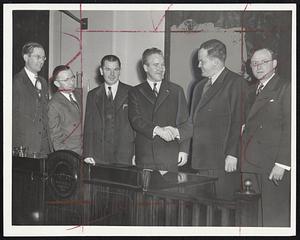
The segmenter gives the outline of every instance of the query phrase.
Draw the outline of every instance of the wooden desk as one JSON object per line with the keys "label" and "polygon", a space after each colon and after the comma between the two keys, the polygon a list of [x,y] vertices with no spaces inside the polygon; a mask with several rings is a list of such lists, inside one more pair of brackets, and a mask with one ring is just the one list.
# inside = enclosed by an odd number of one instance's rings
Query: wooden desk
{"label": "wooden desk", "polygon": [[144,171],[133,166],[110,165],[101,165],[91,166],[82,162],[79,156],[63,151],[50,156],[46,159],[13,158],[13,224],[78,225],[112,225],[135,226],[257,226],[257,206],[260,195],[233,194],[227,197],[219,196],[215,191],[214,185],[217,179],[210,177],[189,173],[184,174],[180,173],[181,181],[178,181],[178,173],[169,172],[162,176],[157,170],[149,173],[150,179],[148,186],[144,184]]}

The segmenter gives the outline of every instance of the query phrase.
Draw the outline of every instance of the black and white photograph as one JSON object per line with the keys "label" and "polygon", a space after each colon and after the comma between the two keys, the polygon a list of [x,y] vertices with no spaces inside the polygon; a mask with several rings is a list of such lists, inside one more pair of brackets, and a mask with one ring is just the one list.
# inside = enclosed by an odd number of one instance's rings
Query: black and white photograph
{"label": "black and white photograph", "polygon": [[3,222],[4,236],[235,236],[295,236],[296,229],[296,4],[175,4],[92,4],[84,3],[62,4],[32,4],[4,4],[3,17],[3,131]]}

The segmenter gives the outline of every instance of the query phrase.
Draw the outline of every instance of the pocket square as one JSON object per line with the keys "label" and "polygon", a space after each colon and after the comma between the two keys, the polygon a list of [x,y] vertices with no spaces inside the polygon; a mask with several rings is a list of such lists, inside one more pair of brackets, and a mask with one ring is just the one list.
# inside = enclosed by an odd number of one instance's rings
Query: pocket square
{"label": "pocket square", "polygon": [[123,107],[123,111],[127,106],[128,108],[128,104],[123,104],[122,109]]}
{"label": "pocket square", "polygon": [[274,102],[274,99],[271,99],[270,102]]}

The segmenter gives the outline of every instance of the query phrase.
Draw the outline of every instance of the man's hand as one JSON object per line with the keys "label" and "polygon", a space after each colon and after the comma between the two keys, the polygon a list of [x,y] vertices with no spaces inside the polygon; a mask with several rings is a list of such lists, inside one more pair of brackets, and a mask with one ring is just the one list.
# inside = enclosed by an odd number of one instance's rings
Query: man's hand
{"label": "man's hand", "polygon": [[155,129],[155,134],[159,136],[163,139],[168,142],[171,141],[172,141],[176,138],[173,135],[171,130],[166,128],[164,128],[157,126]]}
{"label": "man's hand", "polygon": [[278,185],[277,181],[283,180],[282,179],[284,175],[285,169],[277,165],[275,165],[272,170],[269,176],[269,180],[271,180],[277,185]]}
{"label": "man's hand", "polygon": [[187,163],[188,158],[188,154],[184,152],[179,152],[178,157],[178,166],[182,166]]}
{"label": "man's hand", "polygon": [[225,171],[227,172],[231,172],[236,171],[237,165],[237,158],[230,155],[227,155],[225,159]]}
{"label": "man's hand", "polygon": [[187,174],[182,172],[179,172],[177,177],[178,183],[182,183],[187,181]]}
{"label": "man's hand", "polygon": [[170,131],[174,139],[177,138],[179,139],[180,137],[179,130],[176,128],[171,126],[167,126],[163,128],[166,129]]}
{"label": "man's hand", "polygon": [[135,159],[135,155],[133,155],[132,160],[132,165],[135,166],[136,164]]}
{"label": "man's hand", "polygon": [[88,157],[84,159],[84,162],[92,165],[95,165],[95,161],[92,157]]}

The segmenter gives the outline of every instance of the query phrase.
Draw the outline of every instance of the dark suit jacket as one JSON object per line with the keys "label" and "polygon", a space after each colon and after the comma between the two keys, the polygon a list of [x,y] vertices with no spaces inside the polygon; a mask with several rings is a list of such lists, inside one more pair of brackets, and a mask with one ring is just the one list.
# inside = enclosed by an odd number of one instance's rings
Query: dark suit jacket
{"label": "dark suit jacket", "polygon": [[270,174],[275,162],[290,166],[290,161],[291,157],[290,153],[291,141],[291,94],[290,83],[279,78],[276,74],[268,83],[257,97],[255,96],[256,86],[252,87],[249,92],[249,104],[252,104],[247,117],[243,137],[244,160],[257,168],[257,170]]}
{"label": "dark suit jacket", "polygon": [[51,140],[55,151],[60,150],[71,150],[81,155],[82,153],[82,129],[81,121],[82,123],[81,114],[81,97],[79,92],[74,91],[74,95],[78,104],[79,109],[70,102],[62,93],[58,91],[54,94],[49,103],[48,115],[49,121],[49,128]]}
{"label": "dark suit jacket", "polygon": [[13,83],[13,89],[12,130],[12,135],[13,147],[18,147],[22,145],[28,147],[28,152],[39,152],[43,149],[44,153],[50,153],[50,143],[49,139],[47,110],[48,98],[48,85],[46,80],[41,77],[39,77],[42,87],[40,99],[36,90],[23,68],[19,73],[14,76]]}
{"label": "dark suit jacket", "polygon": [[[84,157],[93,157],[97,163],[109,163],[105,160],[104,151],[104,130],[105,126],[104,111],[104,99],[106,96],[104,84],[103,84],[89,92],[87,98],[85,119],[84,126],[84,149],[83,153]],[[134,132],[128,120],[128,91],[132,87],[121,82],[119,82],[118,89],[114,101],[116,114],[115,117],[116,124],[115,125],[115,132],[119,138],[116,138],[117,142],[115,142],[115,158],[116,163],[121,163],[131,165],[132,163],[132,158],[134,154],[134,146],[133,142],[134,138]]]}
{"label": "dark suit jacket", "polygon": [[277,187],[273,182],[269,180],[269,175],[276,162],[290,167],[291,161],[291,92],[290,83],[282,79],[276,74],[268,83],[257,97],[255,95],[256,87],[255,85],[250,89],[248,98],[250,107],[248,107],[249,111],[245,124],[245,128],[243,134],[242,158],[241,167],[243,173],[250,173],[247,177],[260,187],[255,190],[261,193],[261,198],[263,214],[263,226],[272,227],[278,227],[289,226],[290,218],[290,174],[286,170],[283,178]]}
{"label": "dark suit jacket", "polygon": [[[145,82],[133,88],[129,93],[129,118],[133,128],[136,132],[135,146],[136,160],[136,164],[141,167],[146,168],[177,171],[178,154],[180,151],[188,153],[188,142],[185,138],[182,129],[188,118],[188,112],[187,105],[183,90],[181,87],[173,83],[163,80],[160,89],[158,97],[156,99],[148,82]],[[155,126],[159,126],[163,127],[168,125],[178,127],[181,137],[181,141],[175,140],[170,142],[166,142],[158,136],[153,137],[153,130]]]}
{"label": "dark suit jacket", "polygon": [[244,79],[240,76],[226,68],[225,68],[218,78],[206,93],[205,97],[201,98],[203,88],[207,80],[204,80],[200,82],[195,86],[192,101],[190,119],[193,123],[194,133],[193,131],[192,148],[192,167],[196,169],[225,169],[225,159],[228,154],[238,158],[239,152],[239,139],[243,113],[242,104],[242,88]]}

